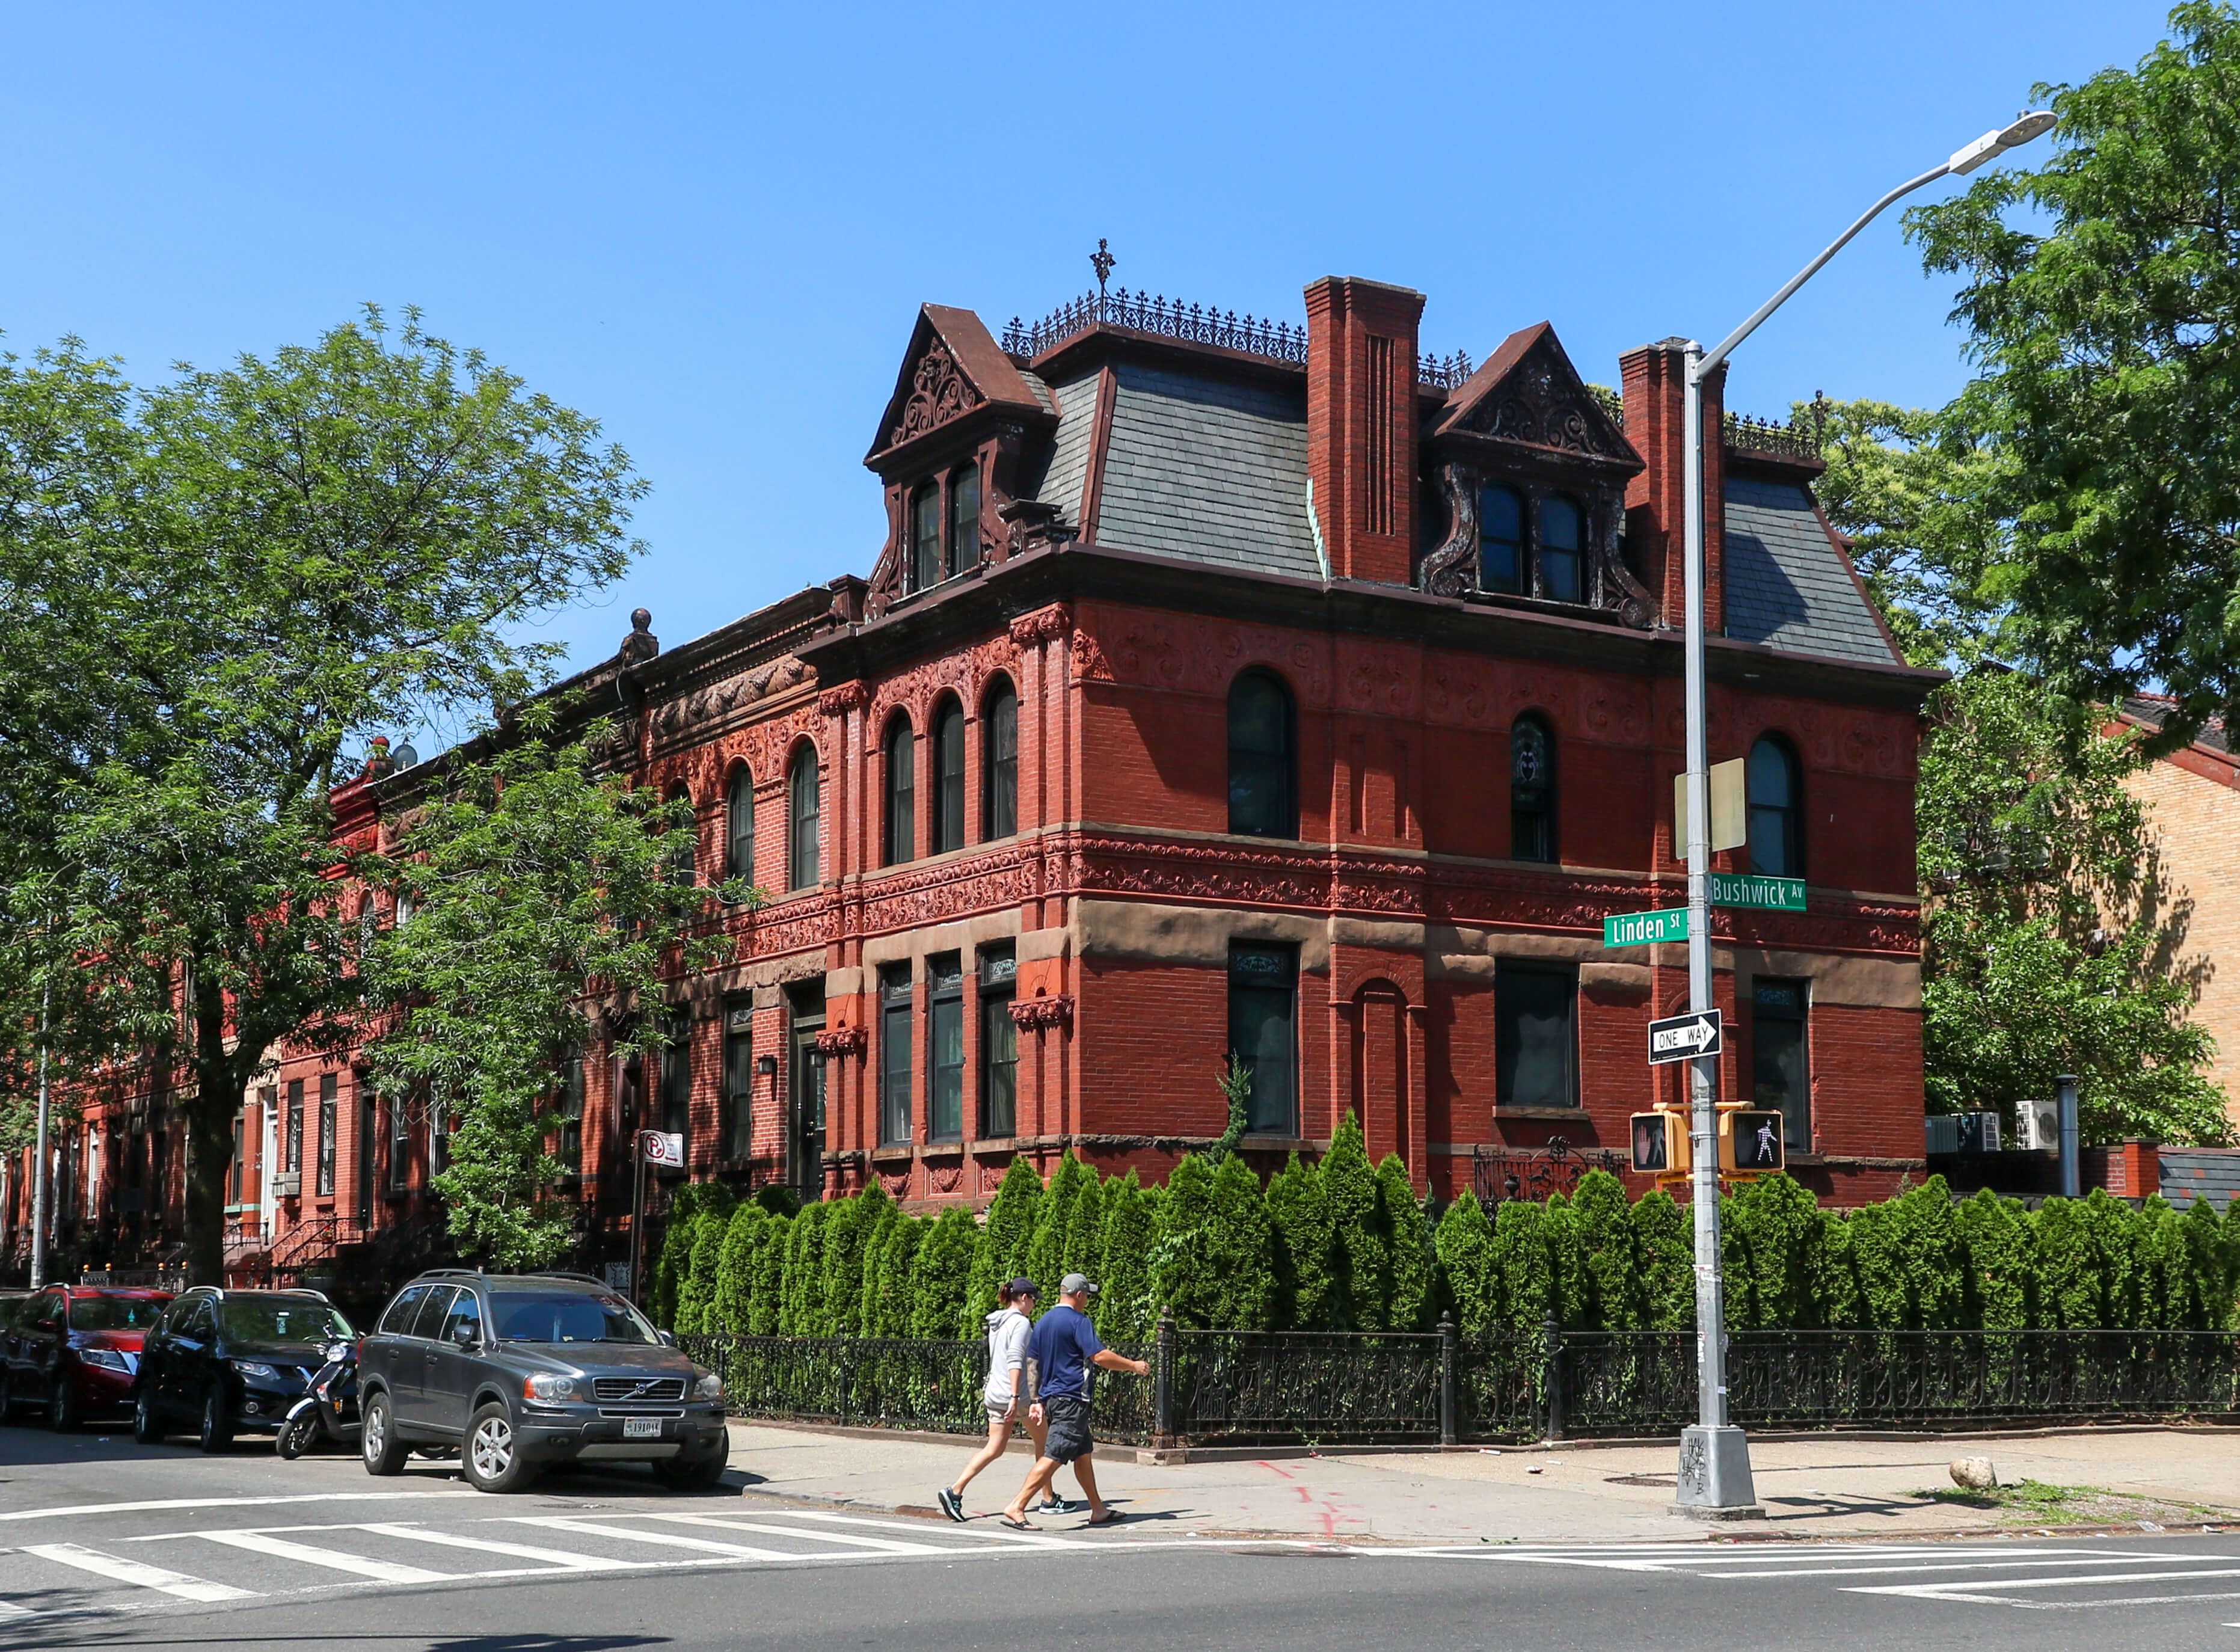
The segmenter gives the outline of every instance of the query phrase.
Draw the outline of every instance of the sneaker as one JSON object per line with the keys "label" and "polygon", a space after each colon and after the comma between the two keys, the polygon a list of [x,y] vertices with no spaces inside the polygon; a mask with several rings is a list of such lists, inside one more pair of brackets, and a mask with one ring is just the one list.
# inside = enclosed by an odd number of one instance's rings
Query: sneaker
{"label": "sneaker", "polygon": [[966,1519],[960,1496],[955,1489],[944,1487],[937,1493],[938,1503],[943,1512],[952,1521],[962,1522]]}
{"label": "sneaker", "polygon": [[1067,1501],[1050,1494],[1037,1506],[1037,1512],[1052,1515],[1064,1515],[1073,1512],[1073,1507]]}

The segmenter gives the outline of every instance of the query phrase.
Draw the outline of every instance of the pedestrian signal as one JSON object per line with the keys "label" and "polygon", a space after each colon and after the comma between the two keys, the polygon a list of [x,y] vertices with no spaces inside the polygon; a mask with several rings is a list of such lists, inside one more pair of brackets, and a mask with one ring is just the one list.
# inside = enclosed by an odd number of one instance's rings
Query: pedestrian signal
{"label": "pedestrian signal", "polygon": [[1687,1116],[1672,1109],[1631,1115],[1632,1169],[1642,1174],[1670,1175],[1687,1173],[1691,1163]]}
{"label": "pedestrian signal", "polygon": [[1776,1174],[1784,1169],[1783,1116],[1779,1111],[1741,1109],[1723,1110],[1718,1120],[1722,1170],[1753,1174]]}

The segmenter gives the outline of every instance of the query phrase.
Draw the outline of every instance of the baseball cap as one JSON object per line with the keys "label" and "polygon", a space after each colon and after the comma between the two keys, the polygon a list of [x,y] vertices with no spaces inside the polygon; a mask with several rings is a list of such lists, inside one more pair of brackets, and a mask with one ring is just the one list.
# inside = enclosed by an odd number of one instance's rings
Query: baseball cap
{"label": "baseball cap", "polygon": [[1098,1287],[1089,1281],[1084,1275],[1076,1272],[1064,1275],[1058,1289],[1061,1296],[1085,1292],[1092,1297],[1098,1294]]}
{"label": "baseball cap", "polygon": [[1010,1281],[1005,1288],[1008,1294],[1014,1297],[1021,1296],[1038,1296],[1038,1288],[1032,1279],[1023,1276],[1020,1276]]}

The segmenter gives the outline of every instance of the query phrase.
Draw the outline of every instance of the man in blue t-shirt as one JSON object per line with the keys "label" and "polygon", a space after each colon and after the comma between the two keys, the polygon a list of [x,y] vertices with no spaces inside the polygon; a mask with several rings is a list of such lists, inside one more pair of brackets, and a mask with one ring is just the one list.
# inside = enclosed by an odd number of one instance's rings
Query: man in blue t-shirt
{"label": "man in blue t-shirt", "polygon": [[1079,1273],[1070,1273],[1060,1282],[1060,1303],[1037,1322],[1028,1342],[1026,1369],[1031,1418],[1047,1423],[1047,1442],[1020,1490],[1002,1517],[1003,1525],[1017,1529],[1034,1529],[1024,1517],[1028,1503],[1046,1492],[1059,1466],[1070,1462],[1090,1505],[1090,1527],[1106,1527],[1123,1518],[1103,1502],[1094,1476],[1090,1432],[1089,1366],[1149,1375],[1149,1364],[1110,1351],[1099,1341],[1085,1310],[1097,1289]]}

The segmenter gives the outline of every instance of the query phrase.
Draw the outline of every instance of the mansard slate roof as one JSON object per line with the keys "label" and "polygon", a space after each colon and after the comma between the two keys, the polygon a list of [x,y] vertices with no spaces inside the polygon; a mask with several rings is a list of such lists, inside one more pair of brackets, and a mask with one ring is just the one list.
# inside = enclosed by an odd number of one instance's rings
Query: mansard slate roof
{"label": "mansard slate roof", "polygon": [[1730,475],[1724,488],[1726,635],[1790,651],[1871,664],[1903,663],[1841,550],[1833,540],[1805,487],[1797,483]]}

